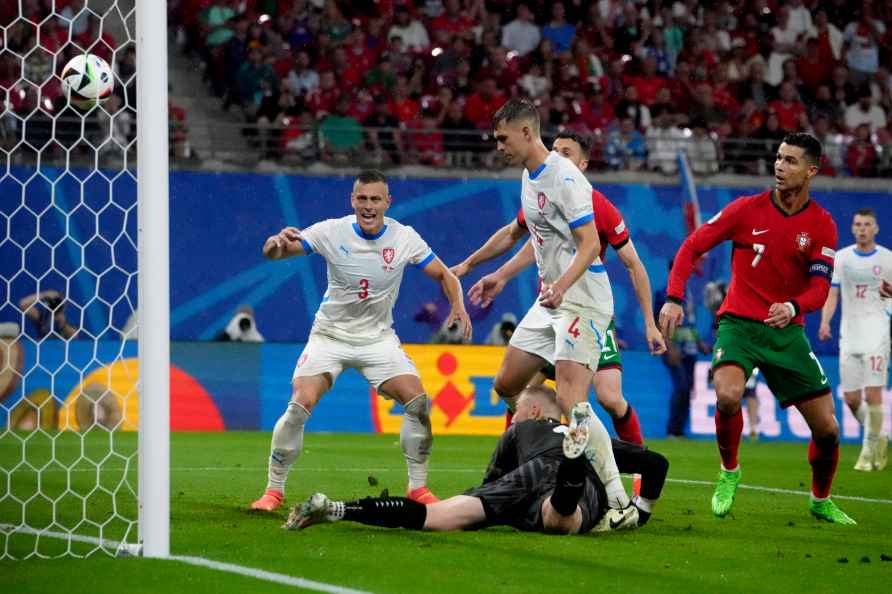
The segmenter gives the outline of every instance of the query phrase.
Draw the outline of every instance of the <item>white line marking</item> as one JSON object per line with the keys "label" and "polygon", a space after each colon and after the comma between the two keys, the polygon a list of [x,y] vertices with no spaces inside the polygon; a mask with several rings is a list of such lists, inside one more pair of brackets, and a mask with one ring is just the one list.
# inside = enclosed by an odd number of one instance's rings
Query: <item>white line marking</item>
{"label": "white line marking", "polygon": [[228,563],[224,563],[199,557],[185,556],[171,556],[170,559],[189,564],[241,575],[284,585],[303,588],[311,590],[333,594],[370,594],[369,592],[305,579]]}
{"label": "white line marking", "polygon": [[[405,473],[403,469],[397,467],[365,468],[342,468],[306,467],[297,466],[295,472],[321,472],[330,473],[334,472],[349,473],[383,473],[394,472]],[[267,467],[171,467],[171,472],[267,472]],[[744,484],[739,484],[740,489],[801,496],[809,496],[811,492]],[[831,498],[843,500],[892,505],[892,499],[871,498],[851,495],[842,495],[834,493]],[[471,468],[449,468],[437,467],[434,472],[445,473],[483,475],[484,470]],[[713,486],[715,481],[667,478],[665,482],[670,483],[704,486]],[[88,472],[95,473],[97,469],[72,469],[71,472]],[[69,472],[65,469],[50,468],[42,472]],[[104,468],[101,470],[120,471],[124,468]]]}
{"label": "white line marking", "polygon": [[[297,587],[329,594],[373,594],[367,591],[360,590],[259,569],[192,556],[171,555],[168,559],[195,566],[200,566],[219,571],[231,573],[288,586]],[[140,545],[131,544],[127,543],[123,544],[117,541],[81,535],[44,530],[38,530],[30,527],[5,524],[0,524],[0,533],[10,534],[21,533],[98,545],[105,549],[125,549],[130,552],[138,550]]]}

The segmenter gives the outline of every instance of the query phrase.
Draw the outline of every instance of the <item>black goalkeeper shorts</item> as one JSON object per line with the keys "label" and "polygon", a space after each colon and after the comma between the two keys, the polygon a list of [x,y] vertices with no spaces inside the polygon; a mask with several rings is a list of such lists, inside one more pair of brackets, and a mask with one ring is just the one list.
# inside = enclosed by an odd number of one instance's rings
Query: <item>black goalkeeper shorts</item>
{"label": "black goalkeeper shorts", "polygon": [[[529,461],[494,481],[468,490],[463,494],[481,499],[486,516],[487,526],[506,525],[524,531],[541,532],[543,528],[541,513],[542,504],[554,490],[558,467],[562,458],[539,457]],[[606,494],[600,481],[587,476],[584,491],[579,503],[582,513],[581,534],[590,531],[600,519],[606,510]]]}

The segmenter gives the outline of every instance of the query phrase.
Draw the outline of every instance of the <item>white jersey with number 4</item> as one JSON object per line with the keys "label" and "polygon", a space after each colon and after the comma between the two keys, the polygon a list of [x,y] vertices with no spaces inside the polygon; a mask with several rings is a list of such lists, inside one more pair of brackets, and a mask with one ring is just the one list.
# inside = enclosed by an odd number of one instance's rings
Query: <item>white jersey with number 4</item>
{"label": "white jersey with number 4", "polygon": [[[522,181],[522,205],[527,226],[531,236],[540,278],[543,283],[551,284],[557,281],[569,267],[576,250],[572,230],[583,224],[593,224],[592,185],[572,162],[555,152],[551,152],[542,166],[532,173],[524,170]],[[591,266],[564,294],[562,308],[575,309],[591,309],[610,316],[613,312],[613,300],[606,269],[597,255]]]}
{"label": "white jersey with number 4", "polygon": [[880,296],[880,287],[883,279],[892,280],[892,251],[879,245],[870,253],[860,253],[853,244],[838,251],[835,258],[832,286],[840,288],[841,298],[840,349],[842,353],[855,354],[872,354],[876,353],[889,354],[890,327],[886,300]]}
{"label": "white jersey with number 4", "polygon": [[377,235],[366,235],[357,224],[355,214],[338,219],[330,219],[319,222],[301,231],[303,248],[308,253],[318,253],[326,260],[328,285],[321,304],[316,314],[312,331],[347,343],[360,345],[376,342],[385,335],[394,334],[392,310],[397,299],[405,267],[410,264],[422,269],[436,257],[427,244],[412,227],[404,225],[390,218],[385,218],[382,230]]}

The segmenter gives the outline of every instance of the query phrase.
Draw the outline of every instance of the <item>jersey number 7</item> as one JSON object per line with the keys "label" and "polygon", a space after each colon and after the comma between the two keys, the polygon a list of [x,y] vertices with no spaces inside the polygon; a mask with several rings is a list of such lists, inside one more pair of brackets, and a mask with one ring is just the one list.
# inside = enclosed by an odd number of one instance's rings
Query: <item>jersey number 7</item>
{"label": "jersey number 7", "polygon": [[760,261],[765,251],[765,245],[763,244],[754,243],[752,247],[756,255],[755,256],[751,263],[752,267],[756,267]]}

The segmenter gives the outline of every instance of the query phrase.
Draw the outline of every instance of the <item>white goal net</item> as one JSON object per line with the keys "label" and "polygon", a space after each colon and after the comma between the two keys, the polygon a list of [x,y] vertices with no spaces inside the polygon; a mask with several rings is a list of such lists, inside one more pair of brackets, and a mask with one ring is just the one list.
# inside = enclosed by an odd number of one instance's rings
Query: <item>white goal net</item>
{"label": "white goal net", "polygon": [[[137,11],[135,0],[0,0],[0,269],[0,560],[134,551],[141,540],[139,525],[139,436],[141,409],[138,370],[142,347],[137,341],[139,249],[137,159]],[[59,74],[72,57],[88,53],[106,60],[114,74],[114,94],[104,102],[85,111],[68,104]],[[144,0],[163,14],[164,2]]]}

